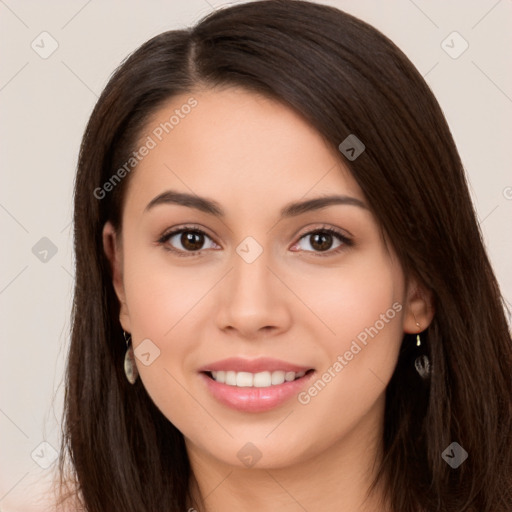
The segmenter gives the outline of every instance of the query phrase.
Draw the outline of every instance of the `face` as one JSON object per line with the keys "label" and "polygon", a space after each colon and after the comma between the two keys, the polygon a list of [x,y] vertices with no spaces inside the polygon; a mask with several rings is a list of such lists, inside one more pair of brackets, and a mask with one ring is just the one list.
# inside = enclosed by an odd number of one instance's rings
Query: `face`
{"label": "face", "polygon": [[[207,90],[176,97],[156,113],[142,132],[141,145],[150,136],[154,144],[131,174],[123,211],[122,232],[116,234],[108,222],[104,229],[104,247],[114,269],[114,285],[121,304],[122,329],[131,333],[141,380],[158,409],[184,434],[188,448],[230,465],[247,466],[248,457],[262,457],[259,466],[280,467],[301,462],[343,441],[371,418],[376,426],[382,418],[385,389],[395,368],[403,333],[422,331],[426,326],[426,310],[413,285],[406,287],[404,275],[390,245],[385,243],[368,203],[342,159],[307,122],[284,105],[241,89]],[[161,129],[177,109],[183,114],[168,134]],[[314,199],[339,196],[319,209]],[[198,102],[193,108],[179,110],[192,97]],[[178,204],[179,193],[192,196]]]}

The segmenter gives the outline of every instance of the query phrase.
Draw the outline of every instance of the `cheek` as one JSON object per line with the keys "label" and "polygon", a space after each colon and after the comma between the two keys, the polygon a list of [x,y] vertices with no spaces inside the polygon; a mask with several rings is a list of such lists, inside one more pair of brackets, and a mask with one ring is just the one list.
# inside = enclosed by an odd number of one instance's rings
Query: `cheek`
{"label": "cheek", "polygon": [[201,298],[212,285],[207,279],[197,280],[192,271],[185,271],[155,262],[150,262],[151,258],[137,257],[134,251],[133,258],[125,259],[125,287],[135,352],[142,353],[138,347],[145,343],[157,356],[152,358],[147,366],[142,358],[136,360],[139,376],[147,392],[155,404],[167,418],[171,422],[181,431],[189,432],[194,430],[197,419],[201,417],[202,411],[194,409],[195,404],[186,390],[187,368],[194,367],[189,355],[195,350],[200,337],[194,335],[194,314]]}
{"label": "cheek", "polygon": [[[397,312],[392,305],[403,300],[403,284],[401,272],[398,266],[392,263],[387,256],[376,251],[372,253],[369,252],[351,260],[349,265],[332,268],[303,279],[297,289],[297,295],[307,298],[306,302],[324,323],[323,338],[331,349],[341,349],[359,334],[379,321],[382,315],[391,309],[385,320],[394,320]],[[385,322],[386,328],[382,331],[389,331],[388,326],[400,322]]]}
{"label": "cheek", "polygon": [[[318,347],[324,355],[317,380],[298,400],[319,423],[317,428],[332,428],[333,435],[342,427],[349,428],[349,424],[363,416],[383,393],[395,368],[403,334],[402,323],[404,293],[402,273],[398,265],[394,264],[387,255],[377,252],[368,257],[364,256],[355,264],[343,269],[332,270],[329,279],[312,281],[308,288],[311,307],[317,313],[324,324],[318,322]],[[328,415],[335,420],[327,427],[322,427],[320,423]],[[343,407],[332,407],[340,403]]]}
{"label": "cheek", "polygon": [[219,272],[205,266],[182,265],[160,248],[147,248],[125,237],[124,283],[135,353],[143,340],[150,340],[157,347],[152,349],[159,355],[148,365],[143,364],[143,359],[136,359],[139,374],[149,394],[170,420],[178,426],[180,418],[169,417],[168,411],[190,410],[190,397],[181,386],[197,366],[196,360],[201,341],[200,328],[205,319],[211,319],[211,315],[205,314],[205,309],[212,305],[212,296],[208,294],[220,277]]}
{"label": "cheek", "polygon": [[[152,337],[161,342],[165,339],[172,338],[173,330],[180,328],[179,323],[193,312],[194,307],[208,290],[211,279],[206,272],[199,273],[195,270],[193,265],[181,265],[178,258],[169,254],[162,247],[155,247],[138,242],[136,238],[127,236],[124,266],[124,282],[130,320],[134,330],[144,337]],[[145,238],[141,234],[140,239]]]}

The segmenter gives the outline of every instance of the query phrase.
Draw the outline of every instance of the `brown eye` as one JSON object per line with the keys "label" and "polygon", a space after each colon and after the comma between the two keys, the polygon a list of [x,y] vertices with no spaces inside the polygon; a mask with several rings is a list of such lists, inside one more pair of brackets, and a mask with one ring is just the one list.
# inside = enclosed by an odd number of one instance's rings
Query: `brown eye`
{"label": "brown eye", "polygon": [[[198,228],[192,227],[181,227],[163,235],[158,241],[166,250],[174,252],[179,256],[192,256],[199,255],[203,249],[216,248],[216,244],[212,240],[205,232]],[[300,245],[303,240],[309,240],[310,249],[301,248],[300,251],[313,254],[319,256],[327,256],[336,254],[353,245],[352,240],[342,233],[332,228],[327,227],[314,230],[304,234],[294,246]],[[203,247],[208,239],[213,244],[209,247]],[[338,240],[338,246],[332,247]]]}
{"label": "brown eye", "polygon": [[328,233],[317,233],[310,235],[311,239],[310,243],[313,248],[319,251],[325,251],[331,248],[333,241],[333,236]]}
{"label": "brown eye", "polygon": [[[347,247],[353,245],[351,240],[343,234],[332,228],[322,228],[304,234],[296,245],[300,244],[304,240],[309,241],[309,245],[313,250],[303,249],[305,252],[322,253],[326,253],[325,256],[338,253]],[[337,238],[338,244],[332,249],[333,245],[336,241]],[[316,254],[320,256],[324,256],[324,254]]]}
{"label": "brown eye", "polygon": [[[207,235],[202,230],[182,227],[164,235],[157,241],[164,245],[166,249],[175,252],[179,255],[191,256],[200,251],[210,247],[204,247],[207,239],[211,241],[211,238]],[[215,245],[212,240],[212,246]]]}
{"label": "brown eye", "polygon": [[193,251],[200,250],[204,242],[204,235],[201,233],[193,231],[182,231],[181,235],[179,240],[183,247],[187,250]]}

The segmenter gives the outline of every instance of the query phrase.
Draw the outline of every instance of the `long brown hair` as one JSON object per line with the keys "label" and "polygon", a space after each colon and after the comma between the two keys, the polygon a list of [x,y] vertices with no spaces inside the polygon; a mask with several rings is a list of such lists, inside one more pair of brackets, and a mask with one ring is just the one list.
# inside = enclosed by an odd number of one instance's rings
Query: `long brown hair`
{"label": "long brown hair", "polygon": [[[295,0],[268,0],[235,5],[210,14],[191,29],[168,31],[149,40],[126,59],[114,73],[93,110],[82,141],[75,187],[74,225],[76,270],[71,342],[66,377],[64,429],[59,467],[63,482],[75,481],[71,489],[88,512],[186,510],[190,503],[189,488],[192,476],[182,434],[164,417],[147,394],[140,380],[132,387],[123,374],[123,359],[126,348],[119,320],[119,308],[102,242],[102,227],[108,219],[120,230],[124,194],[130,173],[100,199],[95,191],[109,181],[134,150],[149,116],[172,97],[201,87],[238,86],[275,98],[301,114],[335,149],[351,133],[364,142],[366,149],[355,161],[345,161],[400,259],[405,275],[415,275],[433,295],[436,314],[423,339],[423,351],[431,361],[432,376],[424,382],[414,370],[415,342],[404,335],[398,363],[387,388],[383,443],[384,457],[374,484],[384,482],[388,498],[396,512],[443,511],[511,512],[512,503],[512,344],[506,321],[504,304],[484,246],[455,143],[436,99],[415,67],[389,39],[368,24],[333,7]],[[454,441],[468,451],[468,459],[453,470],[440,455]]]}

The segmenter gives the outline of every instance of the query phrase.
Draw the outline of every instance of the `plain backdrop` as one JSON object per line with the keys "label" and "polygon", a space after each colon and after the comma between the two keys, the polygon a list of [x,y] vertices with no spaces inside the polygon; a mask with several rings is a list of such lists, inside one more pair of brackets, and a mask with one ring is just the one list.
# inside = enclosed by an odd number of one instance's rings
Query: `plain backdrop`
{"label": "plain backdrop", "polygon": [[[0,299],[2,334],[0,361],[0,511],[11,512],[46,509],[35,502],[52,475],[59,446],[63,391],[62,381],[69,336],[74,270],[72,230],[72,190],[79,146],[85,125],[96,101],[112,72],[129,53],[153,36],[164,31],[189,26],[213,9],[227,5],[215,0],[135,1],[116,2],[111,0],[36,1],[0,0],[0,153],[1,157],[0,224],[2,231],[2,262],[0,274]],[[405,53],[424,76],[443,109],[464,163],[484,238],[504,296],[510,301],[512,294],[512,174],[512,68],[511,64],[512,0],[439,0],[349,1],[333,0],[325,2],[366,20],[393,40]]]}

